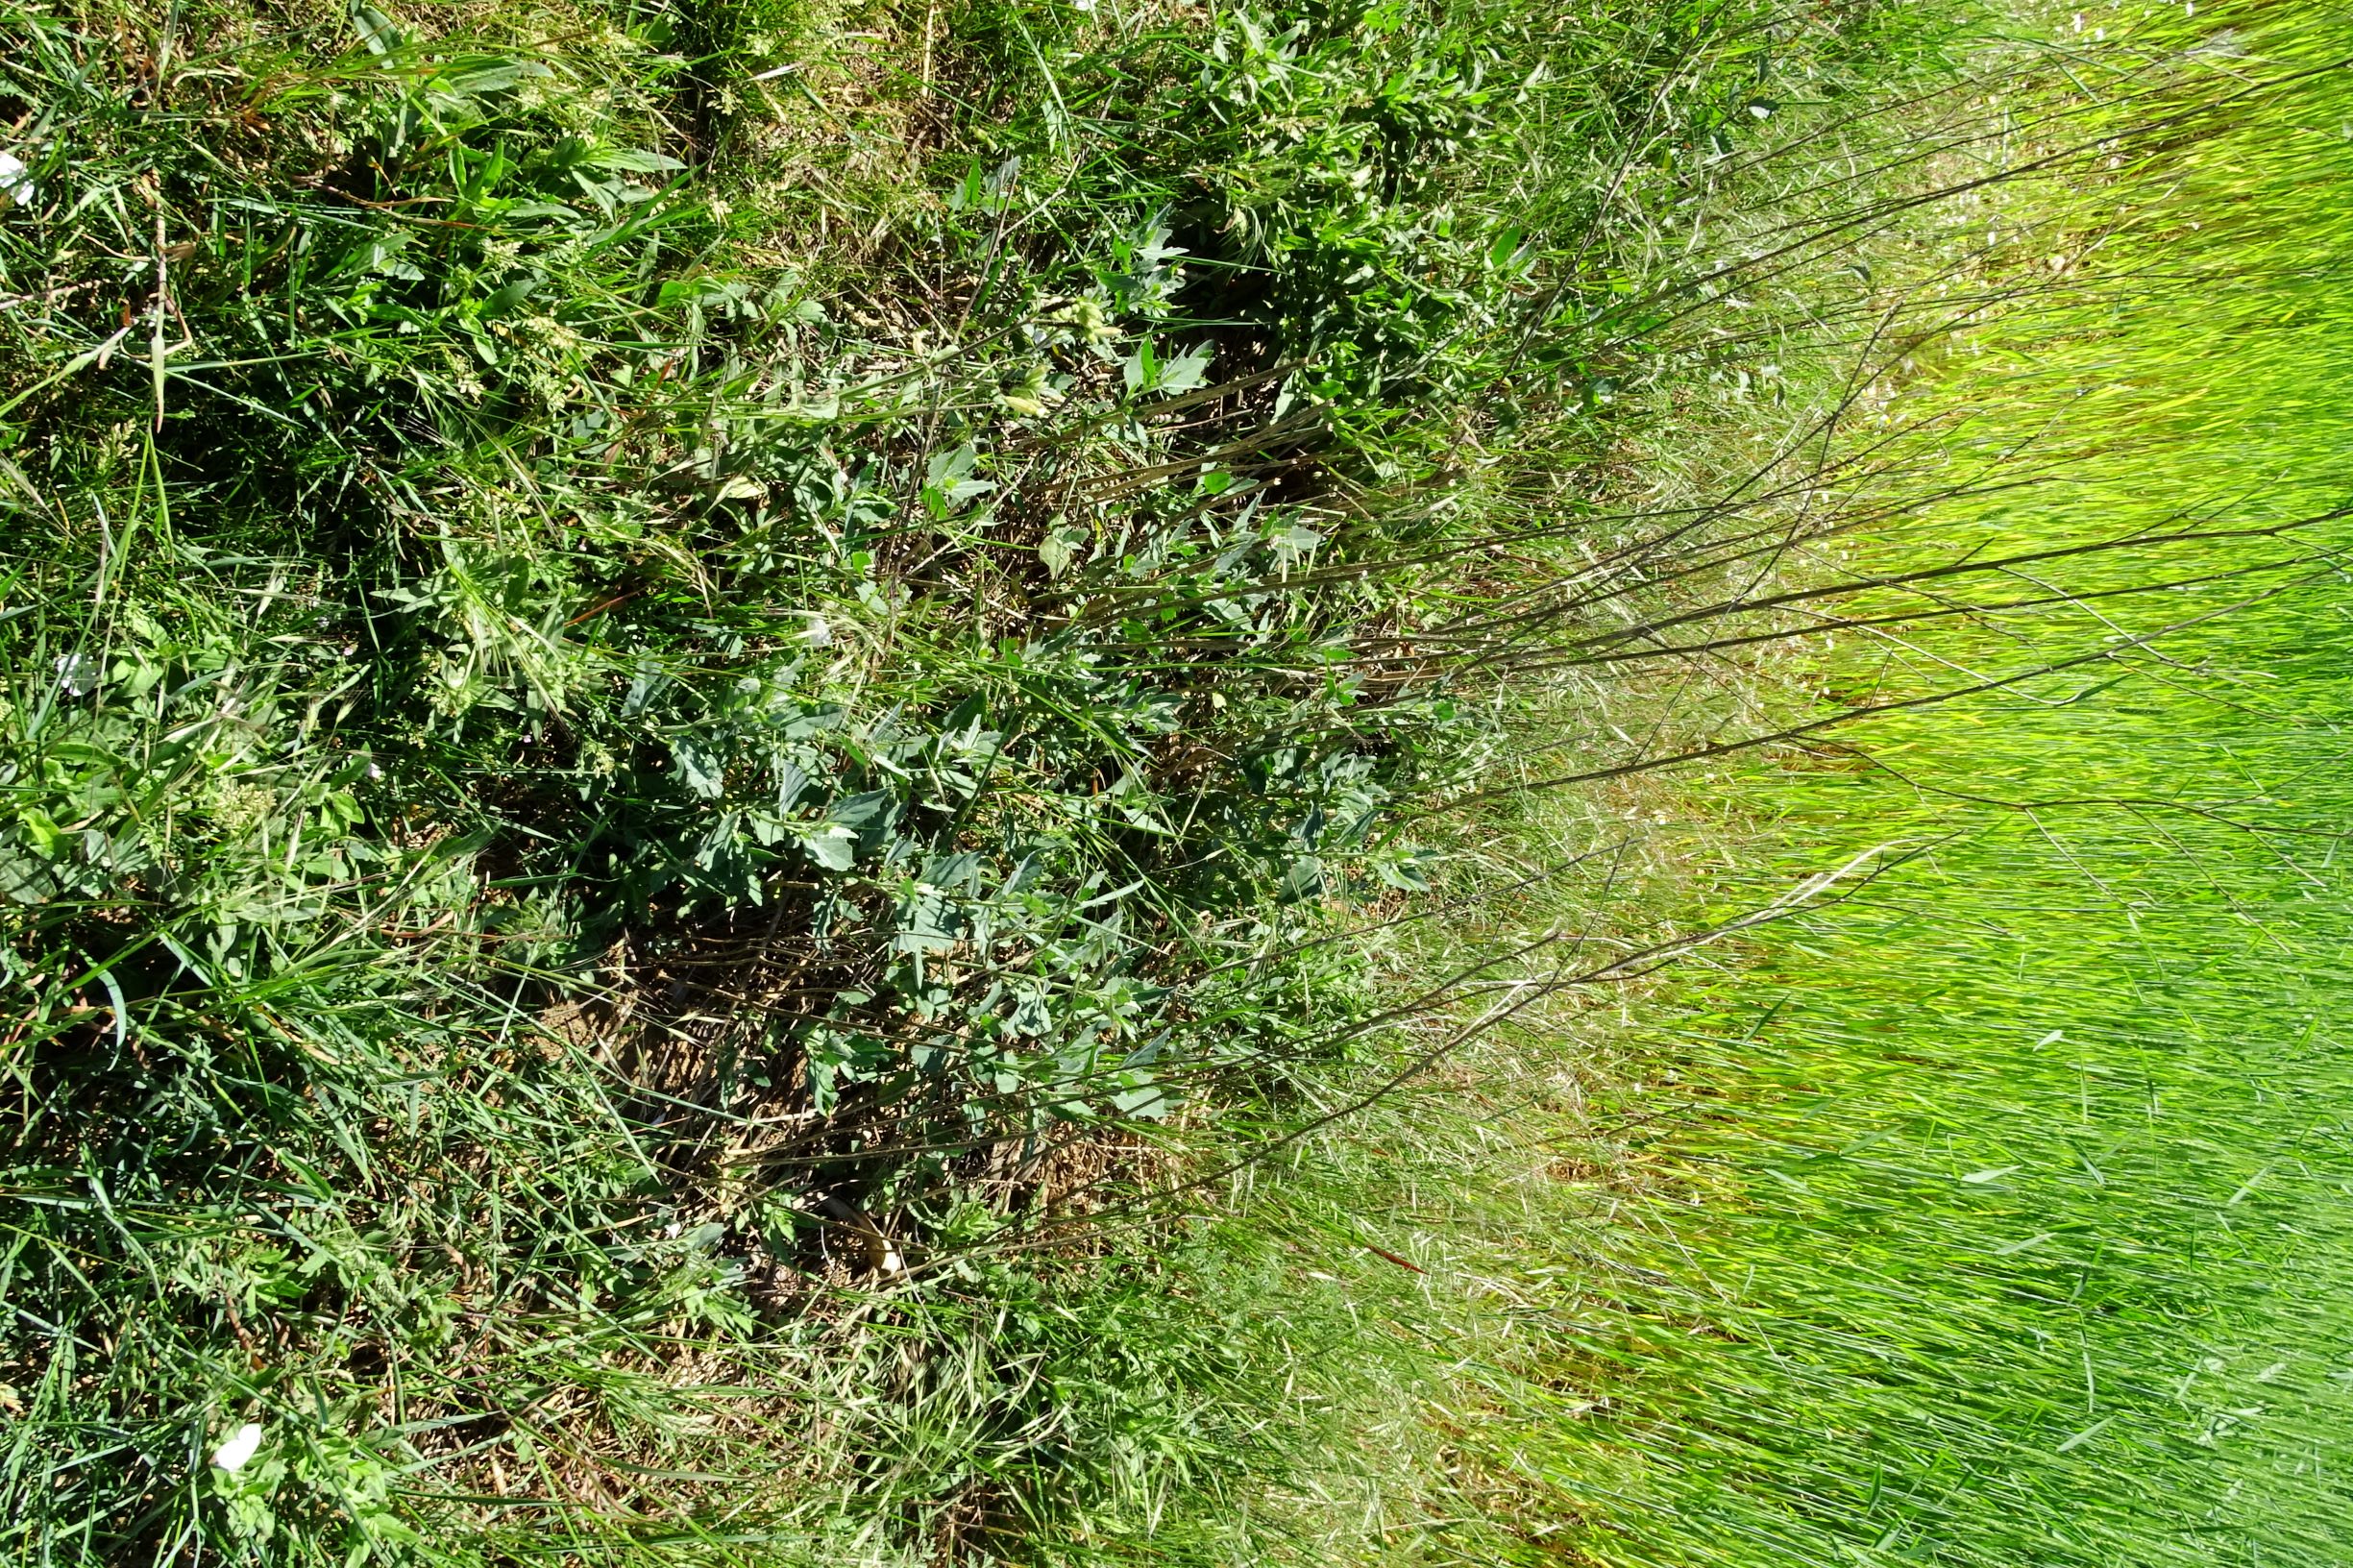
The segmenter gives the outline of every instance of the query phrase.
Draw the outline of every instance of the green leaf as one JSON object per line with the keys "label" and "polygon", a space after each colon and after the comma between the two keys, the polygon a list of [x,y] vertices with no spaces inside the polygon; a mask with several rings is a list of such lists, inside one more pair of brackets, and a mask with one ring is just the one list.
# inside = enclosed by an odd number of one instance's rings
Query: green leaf
{"label": "green leaf", "polygon": [[539,279],[526,278],[502,286],[483,300],[477,313],[481,319],[492,319],[505,314],[528,300],[537,286]]}
{"label": "green leaf", "polygon": [[355,3],[352,9],[353,22],[361,41],[371,54],[382,57],[402,49],[405,42],[404,37],[391,20],[368,5]]}
{"label": "green leaf", "polygon": [[1211,345],[1205,343],[1168,361],[1162,369],[1156,390],[1169,395],[1192,390],[1203,384],[1213,352]]}
{"label": "green leaf", "polygon": [[1038,547],[1038,554],[1050,578],[1058,578],[1065,575],[1076,561],[1090,540],[1086,530],[1073,525],[1062,524],[1049,528]]}
{"label": "green leaf", "polygon": [[705,798],[717,798],[724,790],[725,756],[723,750],[710,737],[689,733],[673,742],[672,753],[681,777],[690,789]]}
{"label": "green leaf", "polygon": [[804,832],[800,841],[803,848],[821,868],[838,872],[848,871],[854,864],[857,839],[855,831],[840,823],[828,822]]}
{"label": "green leaf", "polygon": [[68,836],[44,810],[36,806],[23,806],[18,809],[18,821],[36,853],[45,859],[54,859],[62,849]]}
{"label": "green leaf", "polygon": [[581,160],[589,166],[615,171],[655,174],[684,170],[688,165],[675,158],[648,150],[629,148],[597,150]]}
{"label": "green leaf", "polygon": [[1159,364],[1152,343],[1148,338],[1139,341],[1136,348],[1122,362],[1123,380],[1129,394],[1140,393],[1157,385],[1159,379]]}
{"label": "green leaf", "polygon": [[1140,1087],[1115,1094],[1112,1098],[1113,1106],[1124,1115],[1148,1120],[1164,1120],[1174,1108],[1164,1088],[1147,1081]]}
{"label": "green leaf", "polygon": [[1280,898],[1287,903],[1298,902],[1319,895],[1325,888],[1324,863],[1317,857],[1310,854],[1294,861],[1287,872],[1279,894]]}

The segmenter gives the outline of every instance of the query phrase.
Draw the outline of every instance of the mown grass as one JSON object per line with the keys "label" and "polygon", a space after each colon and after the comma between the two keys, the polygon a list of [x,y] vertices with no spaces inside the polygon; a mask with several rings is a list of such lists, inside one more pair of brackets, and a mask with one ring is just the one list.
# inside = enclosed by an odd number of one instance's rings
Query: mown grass
{"label": "mown grass", "polygon": [[[1756,602],[1795,550],[1820,555],[1910,504],[1923,448],[1853,438],[1876,383],[1971,312],[2048,293],[2050,279],[1989,266],[1967,186],[2015,171],[1984,96],[2043,63],[1957,9],[1656,3],[1542,13],[1498,6],[370,9],[12,9],[0,98],[24,172],[0,218],[6,514],[8,1149],[6,1550],[29,1561],[1262,1560],[1378,1551],[1383,1486],[1359,1519],[1313,1500],[1345,1410],[1287,1397],[1305,1365],[1379,1360],[1406,1386],[1429,1369],[1367,1346],[1345,1298],[1281,1303],[1300,1254],[1282,1227],[1183,1233],[1164,1216],[1311,1146],[1315,1131],[1432,1054],[1399,1024],[1495,977],[1487,961],[1400,1004],[1376,968],[1383,943],[1448,917],[1483,845],[1464,812],[1531,780],[1651,768],[1666,734],[1610,729],[1625,701],[1686,685],[1677,627],[1789,629]],[[2212,75],[2159,32],[2094,97],[2153,141],[2211,134],[2161,92]],[[2063,108],[2028,130],[2071,172],[2103,158]],[[1709,698],[1745,747],[1771,705],[1740,674]],[[208,1460],[249,1420],[265,1434],[244,1465]]]}

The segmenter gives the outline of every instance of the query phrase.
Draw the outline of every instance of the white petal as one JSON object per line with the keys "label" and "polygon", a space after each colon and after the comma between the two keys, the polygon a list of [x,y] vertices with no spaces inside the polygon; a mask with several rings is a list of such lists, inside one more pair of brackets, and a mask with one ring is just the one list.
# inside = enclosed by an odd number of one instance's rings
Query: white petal
{"label": "white petal", "polygon": [[212,1464],[230,1473],[234,1473],[250,1461],[257,1451],[263,1435],[263,1429],[259,1423],[248,1422],[243,1425],[216,1450],[212,1457]]}
{"label": "white petal", "polygon": [[36,199],[37,192],[27,165],[12,154],[0,151],[0,196],[10,205],[29,205]]}

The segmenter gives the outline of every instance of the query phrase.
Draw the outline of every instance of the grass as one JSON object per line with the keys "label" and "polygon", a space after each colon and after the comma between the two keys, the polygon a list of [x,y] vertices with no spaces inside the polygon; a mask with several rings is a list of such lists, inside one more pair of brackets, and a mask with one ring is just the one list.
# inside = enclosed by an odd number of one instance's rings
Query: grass
{"label": "grass", "polygon": [[[1820,623],[1761,597],[1802,580],[1872,614],[1837,551],[1896,551],[1947,445],[1871,434],[1885,380],[1981,312],[2088,307],[1978,227],[1979,180],[2095,166],[2094,128],[2162,159],[2230,124],[2180,17],[2059,61],[2112,74],[2043,119],[1991,119],[1984,97],[2057,68],[1964,8],[1709,4],[1133,7],[1101,5],[424,9],[18,7],[4,12],[7,143],[26,169],[0,216],[5,943],[10,1023],[1,1541],[25,1562],[1342,1560],[1434,1537],[1413,1490],[1344,1440],[1368,1393],[1314,1389],[1313,1366],[1381,1367],[1392,1458],[1435,1452],[1404,1395],[1450,1376],[1301,1262],[1387,1221],[1245,1194],[1394,1109],[1449,1007],[1520,995],[1488,954],[1441,984],[1397,980],[1398,944],[1473,907],[1496,798],[1566,775],[1605,811],[1681,747],[1750,756],[1777,719],[1785,640]],[[249,1421],[263,1436],[245,1464],[208,1461]]]}
{"label": "grass", "polygon": [[[2033,506],[1949,512],[1942,526],[1998,540],[2206,519],[2242,526],[2319,516],[2295,551],[2265,537],[2207,545],[2197,565],[2237,576],[2163,597],[2081,603],[2129,572],[2071,570],[2058,581],[2079,599],[1837,659],[1839,678],[1898,686],[2097,638],[2155,636],[2149,649],[1875,733],[1871,773],[1816,772],[1756,785],[1805,857],[1890,839],[1944,844],[1775,945],[1752,982],[1679,1021],[1674,1056],[1738,1110],[1668,1141],[1709,1211],[1674,1203],[1659,1235],[1708,1258],[1704,1282],[1646,1242],[1629,1252],[1680,1276],[1647,1306],[1715,1337],[1673,1336],[1608,1424],[1645,1471],[1667,1434],[1679,1451],[1655,1464],[1669,1516],[1637,1555],[1685,1561],[1810,1560],[2329,1562],[2341,1555],[2345,1243],[2334,1202],[2346,1175],[2334,1024],[2346,929],[2334,892],[2341,743],[2342,507],[2348,493],[2333,365],[2348,323],[2334,302],[2334,238],[2309,201],[2347,176],[2342,149],[2300,129],[2340,88],[2280,98],[2222,144],[2168,171],[2216,234],[2114,246],[2119,265],[2205,272],[2214,282],[2066,336],[1992,333],[1998,361],[1955,387],[1972,399],[2105,381],[2114,396],[2029,402],[2028,421],[1993,411],[1976,439],[2067,443],[2069,484]],[[2248,36],[2252,48],[2341,48],[2341,30],[2314,22]],[[1745,1413],[1712,1431],[1671,1409],[1679,1382]]]}
{"label": "grass", "polygon": [[[2145,542],[2018,574],[2013,607],[1951,617],[1918,593],[1845,596],[1805,659],[1801,719],[2021,678],[1718,769],[1704,791],[1668,790],[1676,825],[1652,834],[1669,886],[1713,890],[1680,923],[1704,930],[1828,867],[1872,874],[1655,987],[1633,1026],[1562,1005],[1324,1155],[1323,1173],[1288,1201],[1376,1217],[1379,1244],[1427,1272],[1408,1280],[1378,1259],[1341,1264],[1360,1302],[1430,1346],[1420,1416],[1449,1440],[1425,1472],[1407,1561],[2332,1563],[2344,1552],[2345,1274],[2341,849],[2344,616],[2341,263],[2325,193],[2347,177],[2335,73],[2267,93],[2217,142],[2166,154],[2068,203],[2030,195],[2040,213],[2106,230],[2068,293],[1978,319],[1889,414],[1954,410],[1941,446],[1962,473],[1996,453],[2032,488],[1938,497],[1866,547],[1876,571],[2138,532]],[[2241,18],[2235,70],[2275,78],[2343,46],[2340,21],[2277,13]],[[1520,853],[1590,839],[1589,801],[1526,809]],[[1593,890],[1521,896],[1495,943],[1564,916],[1595,921]]]}

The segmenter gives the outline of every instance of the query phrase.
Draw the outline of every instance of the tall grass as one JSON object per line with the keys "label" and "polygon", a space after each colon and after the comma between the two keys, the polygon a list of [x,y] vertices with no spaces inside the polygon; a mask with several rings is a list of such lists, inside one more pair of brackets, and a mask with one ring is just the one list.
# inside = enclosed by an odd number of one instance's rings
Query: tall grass
{"label": "tall grass", "polygon": [[[1965,8],[1641,3],[1603,8],[576,7],[487,13],[17,8],[0,14],[14,176],[0,225],[6,589],[8,1141],[6,1550],[30,1561],[897,1561],[998,1556],[1253,1557],[1309,1547],[1260,1496],[1269,1475],[1309,1484],[1322,1414],[1274,1398],[1304,1360],[1365,1354],[1345,1302],[1276,1311],[1289,1243],[1135,1228],[1280,1162],[1452,1048],[1396,1029],[1460,994],[1518,995],[1485,959],[1399,1003],[1372,970],[1383,942],[1458,914],[1480,801],[1547,778],[1636,774],[1675,756],[1687,725],[1611,727],[1729,636],[1786,637],[1814,612],[1759,601],[1802,552],[1806,584],[1852,592],[1822,558],[1911,507],[1939,445],[1855,438],[1885,380],[1975,313],[2052,293],[1973,233],[1985,181],[2099,162],[2077,110],[1997,121],[1985,96],[2048,70]],[[2159,29],[2096,63],[2098,131],[2156,151],[2212,135],[2218,68],[2164,7]],[[1781,720],[1732,665],[1705,745],[1746,756]]]}
{"label": "tall grass", "polygon": [[[1866,576],[2140,533],[2144,548],[2013,565],[2007,605],[1948,603],[1929,586],[1848,597],[1811,632],[1790,726],[1838,719],[1802,743],[1713,759],[1702,788],[1661,786],[1638,804],[1679,808],[1648,850],[1672,888],[1701,875],[1716,902],[1678,918],[1704,931],[1826,867],[1849,871],[1842,892],[1660,983],[1630,1030],[1556,1007],[1428,1093],[1324,1151],[1326,1176],[1285,1199],[1313,1213],[1352,1212],[1384,1254],[1342,1264],[1355,1297],[1423,1344],[1428,1381],[1387,1418],[1434,1433],[1421,1508],[1390,1521],[1409,1561],[2334,1563],[2345,1553],[2346,1316],[2342,841],[2345,441],[2341,248],[2331,197],[2348,178],[2342,68],[2344,16],[2257,10],[2217,18],[2194,55],[2265,88],[2233,105],[2228,133],[2192,147],[2117,148],[2114,179],[2004,198],[2069,243],[2022,256],[2072,280],[2027,309],[1979,316],[1883,418],[1952,413],[1936,445],[1949,473],[2005,464],[2037,482],[1998,494],[1957,485],[1859,547]],[[1520,896],[1514,921],[1599,920],[1590,890]],[[1522,818],[1523,853],[1591,832],[1558,804]]]}

